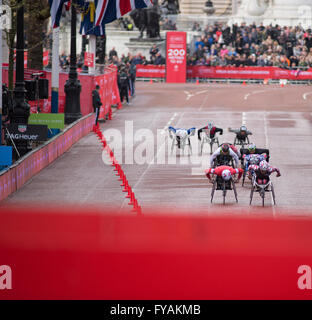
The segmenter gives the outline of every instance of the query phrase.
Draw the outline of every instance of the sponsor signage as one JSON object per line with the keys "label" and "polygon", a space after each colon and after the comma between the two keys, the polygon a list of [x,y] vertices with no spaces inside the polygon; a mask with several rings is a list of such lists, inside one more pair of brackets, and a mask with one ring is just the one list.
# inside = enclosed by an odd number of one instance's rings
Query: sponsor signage
{"label": "sponsor signage", "polygon": [[167,32],[166,37],[167,41],[166,44],[166,82],[171,83],[186,83],[186,32],[179,32],[173,31],[171,32]]}
{"label": "sponsor signage", "polygon": [[64,129],[64,113],[59,113],[55,114],[49,113],[34,113],[29,116],[28,123],[30,125],[47,125],[49,129]]}
{"label": "sponsor signage", "polygon": [[8,166],[12,165],[12,146],[0,146],[0,169],[4,166]]}
{"label": "sponsor signage", "polygon": [[9,124],[7,128],[6,135],[6,139],[18,140],[33,141],[43,141],[47,140],[47,132],[48,128],[47,125],[36,125],[16,124]]}
{"label": "sponsor signage", "polygon": [[94,54],[89,52],[85,52],[84,58],[84,62],[85,66],[93,68],[94,66]]}

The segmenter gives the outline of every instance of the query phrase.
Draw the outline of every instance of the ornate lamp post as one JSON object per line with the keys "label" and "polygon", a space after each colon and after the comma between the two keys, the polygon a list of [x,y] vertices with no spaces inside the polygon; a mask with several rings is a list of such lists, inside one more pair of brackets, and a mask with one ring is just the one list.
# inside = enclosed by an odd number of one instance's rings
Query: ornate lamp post
{"label": "ornate lamp post", "polygon": [[76,24],[77,20],[76,9],[75,4],[76,6],[76,1],[72,1],[71,12],[71,42],[70,65],[69,77],[67,81],[64,88],[66,96],[65,105],[65,123],[69,124],[77,120],[82,116],[80,106],[80,101],[81,85],[78,79],[77,68],[76,43]]}
{"label": "ornate lamp post", "polygon": [[[13,108],[12,112],[10,115],[10,123],[27,124],[28,122],[28,118],[30,114],[30,105],[26,102],[25,97],[26,89],[25,91],[24,72],[24,5],[22,5],[22,0],[19,0],[18,3],[19,7],[17,11],[17,29],[16,52],[16,79],[14,91]],[[16,158],[24,155],[28,152],[28,148],[27,141],[17,140],[15,144],[18,152],[14,151],[14,158]]]}
{"label": "ornate lamp post", "polygon": [[13,113],[11,117],[11,123],[18,123],[27,124],[30,112],[30,108],[29,104],[25,100],[25,94],[24,69],[24,6],[21,4],[22,0],[18,0],[20,7],[17,12],[17,31],[16,54],[16,81],[14,90]]}

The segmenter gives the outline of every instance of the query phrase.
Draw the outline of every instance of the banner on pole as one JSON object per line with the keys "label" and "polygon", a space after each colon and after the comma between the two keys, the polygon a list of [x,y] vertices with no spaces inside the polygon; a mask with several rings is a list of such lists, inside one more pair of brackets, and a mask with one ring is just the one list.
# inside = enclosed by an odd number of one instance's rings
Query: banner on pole
{"label": "banner on pole", "polygon": [[166,82],[171,83],[185,83],[186,81],[186,32],[181,32],[173,31],[171,32],[167,32],[166,39],[167,39],[166,46]]}
{"label": "banner on pole", "polygon": [[85,52],[84,59],[84,64],[85,66],[93,68],[94,66],[94,54],[89,52]]}

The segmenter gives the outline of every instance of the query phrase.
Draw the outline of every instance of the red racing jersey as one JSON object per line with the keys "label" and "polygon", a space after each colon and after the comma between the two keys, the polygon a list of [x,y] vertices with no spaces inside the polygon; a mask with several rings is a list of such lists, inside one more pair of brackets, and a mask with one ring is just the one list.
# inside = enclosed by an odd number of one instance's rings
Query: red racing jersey
{"label": "red racing jersey", "polygon": [[211,179],[211,174],[214,174],[218,176],[222,176],[222,172],[225,170],[229,170],[230,171],[232,176],[236,174],[238,174],[238,179],[240,179],[244,171],[242,169],[238,168],[235,169],[229,166],[219,166],[219,167],[212,169],[214,168],[211,168],[207,170],[205,170],[206,176],[209,178],[207,179]]}

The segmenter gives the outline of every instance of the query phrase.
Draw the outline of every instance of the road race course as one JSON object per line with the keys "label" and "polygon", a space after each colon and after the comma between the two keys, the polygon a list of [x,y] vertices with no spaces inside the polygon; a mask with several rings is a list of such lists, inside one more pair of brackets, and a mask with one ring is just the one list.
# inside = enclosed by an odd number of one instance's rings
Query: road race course
{"label": "road race course", "polygon": [[[114,115],[113,120],[101,124],[101,129],[108,140],[113,128],[121,132],[122,146],[110,144],[120,162],[123,160],[122,167],[144,213],[147,208],[169,208],[172,215],[182,211],[185,214],[212,214],[235,215],[242,213],[253,215],[270,216],[289,215],[298,216],[311,215],[312,201],[312,89],[308,86],[251,85],[231,84],[171,84],[146,82],[136,84],[137,92],[130,106],[126,105]],[[189,156],[187,148],[184,155],[179,153],[168,156],[168,132],[166,128],[170,125],[183,128],[202,127],[212,120],[218,126],[224,128],[224,135],[218,138],[220,142],[234,142],[234,134],[228,132],[227,127],[238,128],[243,122],[253,133],[250,140],[260,147],[269,148],[271,153],[270,163],[280,168],[282,175],[279,179],[275,174],[271,176],[275,187],[277,204],[274,208],[270,194],[266,196],[266,207],[262,209],[260,196],[255,193],[253,205],[249,207],[250,181],[243,187],[237,184],[239,201],[237,205],[230,190],[224,207],[221,190],[216,192],[214,202],[210,203],[211,185],[204,175],[205,163],[210,158],[208,146],[205,146],[203,158],[196,152],[197,134],[191,138],[193,154]],[[32,179],[18,191],[5,200],[1,204],[37,204],[43,207],[49,204],[60,205],[73,204],[73,205],[113,207],[116,213],[123,209],[130,214],[130,206],[111,167],[102,161],[102,147],[94,133],[91,133],[75,145],[66,153]],[[133,122],[133,134],[138,134],[138,129],[148,129],[153,135],[149,134],[146,141],[150,148],[147,161],[143,164],[125,164],[125,144],[131,155],[131,132],[125,136],[125,120],[130,127]],[[142,147],[142,141],[135,141],[133,148]],[[160,143],[156,143],[157,129],[161,138]]]}

